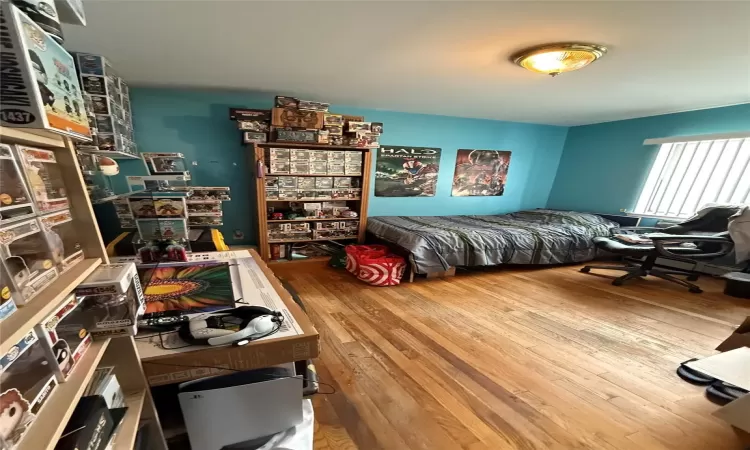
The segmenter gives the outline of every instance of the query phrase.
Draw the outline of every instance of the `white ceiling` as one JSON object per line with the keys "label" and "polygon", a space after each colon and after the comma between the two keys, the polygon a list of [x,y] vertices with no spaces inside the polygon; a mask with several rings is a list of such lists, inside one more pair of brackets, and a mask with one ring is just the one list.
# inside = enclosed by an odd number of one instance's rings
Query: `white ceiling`
{"label": "white ceiling", "polygon": [[[750,102],[750,2],[691,1],[505,2],[418,2],[360,1],[348,2],[164,1],[86,0],[88,27],[65,27],[66,47],[105,55],[131,85],[259,90],[345,105],[401,111],[564,125],[576,125]],[[607,45],[611,52],[584,70],[553,78],[526,71],[508,62],[508,56],[522,47],[557,41],[583,41]]]}

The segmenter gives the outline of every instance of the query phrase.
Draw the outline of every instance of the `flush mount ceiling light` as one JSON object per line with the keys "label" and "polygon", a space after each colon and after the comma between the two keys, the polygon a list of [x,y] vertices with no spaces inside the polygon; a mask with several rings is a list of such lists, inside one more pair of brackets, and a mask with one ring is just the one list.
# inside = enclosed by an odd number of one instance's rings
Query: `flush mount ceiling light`
{"label": "flush mount ceiling light", "polygon": [[562,73],[577,70],[587,66],[604,55],[607,51],[606,47],[592,44],[570,43],[561,43],[559,44],[548,44],[523,50],[513,55],[511,59],[515,64],[534,72],[548,74],[554,77]]}

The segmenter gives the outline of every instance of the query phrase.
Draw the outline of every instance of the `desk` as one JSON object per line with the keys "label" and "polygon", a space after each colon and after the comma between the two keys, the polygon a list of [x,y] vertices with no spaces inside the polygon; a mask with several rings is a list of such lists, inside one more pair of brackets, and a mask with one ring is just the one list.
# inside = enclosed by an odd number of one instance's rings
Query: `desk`
{"label": "desk", "polygon": [[[221,369],[248,370],[314,358],[319,355],[319,336],[309,319],[254,250],[242,250],[199,254],[204,256],[203,261],[215,260],[236,262],[240,275],[242,298],[251,304],[267,306],[275,304],[286,316],[290,329],[240,347],[228,346],[217,347],[203,346],[166,350],[155,344],[166,335],[159,338],[157,333],[140,333],[135,339],[136,345],[148,383],[153,386],[177,383],[210,376],[232,373],[232,371]],[[169,339],[178,340],[177,334],[171,334]]]}

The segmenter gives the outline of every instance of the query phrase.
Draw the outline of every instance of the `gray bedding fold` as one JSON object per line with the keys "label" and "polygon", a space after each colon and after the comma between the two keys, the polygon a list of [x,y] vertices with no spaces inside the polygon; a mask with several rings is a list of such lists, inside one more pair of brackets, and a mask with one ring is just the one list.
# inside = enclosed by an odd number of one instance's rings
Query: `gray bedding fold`
{"label": "gray bedding fold", "polygon": [[592,239],[598,236],[607,236],[619,225],[597,215],[567,211],[541,210],[529,210],[505,215],[463,216],[369,217],[367,227],[368,231],[378,237],[407,249],[412,253],[417,267],[417,273],[426,273],[445,270],[451,266],[477,266],[503,264],[555,264],[581,262],[593,259],[596,254]]}

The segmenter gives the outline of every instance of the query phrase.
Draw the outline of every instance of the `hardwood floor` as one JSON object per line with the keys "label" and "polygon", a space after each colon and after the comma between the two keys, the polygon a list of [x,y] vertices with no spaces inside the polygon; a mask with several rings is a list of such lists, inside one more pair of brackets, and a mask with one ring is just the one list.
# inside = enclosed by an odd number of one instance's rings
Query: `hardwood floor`
{"label": "hardwood floor", "polygon": [[369,287],[343,272],[312,263],[272,265],[273,270],[297,290],[321,335],[321,356],[316,363],[321,381],[334,385],[336,394],[315,396],[315,449],[503,449],[507,448],[684,449],[729,449],[741,447],[730,427],[709,415],[717,407],[703,397],[703,389],[685,383],[673,373],[680,361],[709,354],[750,312],[750,302],[722,295],[720,281],[705,279],[698,282],[707,291],[699,296],[656,278],[615,288],[609,278],[578,273],[576,266],[536,270],[493,270],[482,273],[460,273],[454,278],[419,281],[390,288]]}

